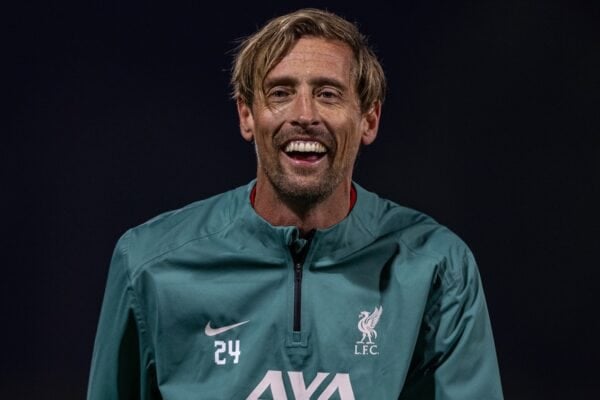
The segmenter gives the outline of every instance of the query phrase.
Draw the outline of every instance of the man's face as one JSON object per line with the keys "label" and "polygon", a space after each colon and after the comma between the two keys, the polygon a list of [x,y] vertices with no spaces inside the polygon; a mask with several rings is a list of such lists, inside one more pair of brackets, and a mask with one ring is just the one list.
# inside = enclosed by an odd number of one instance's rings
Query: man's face
{"label": "man's face", "polygon": [[361,112],[353,75],[354,61],[351,49],[344,43],[306,36],[298,40],[294,47],[266,76],[263,87],[263,95],[257,95],[251,108],[242,103],[238,104],[242,134],[246,140],[255,140],[258,162],[258,180],[265,180],[278,194],[288,198],[310,201],[318,201],[327,197],[344,182],[350,183],[354,163],[361,143],[370,144],[376,135],[380,111],[379,103],[365,113]]}

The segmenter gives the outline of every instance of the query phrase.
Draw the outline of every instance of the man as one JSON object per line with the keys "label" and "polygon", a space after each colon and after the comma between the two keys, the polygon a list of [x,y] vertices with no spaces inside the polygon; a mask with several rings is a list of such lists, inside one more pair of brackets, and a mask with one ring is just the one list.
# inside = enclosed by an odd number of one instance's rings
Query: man
{"label": "man", "polygon": [[275,19],[243,42],[236,57],[232,79],[243,139],[254,142],[258,160],[257,179],[248,185],[163,215],[127,232],[118,242],[112,262],[93,355],[88,399],[373,399],[501,399],[502,395],[490,324],[475,262],[468,248],[451,232],[424,215],[383,200],[352,182],[353,166],[360,146],[372,143],[377,133],[386,82],[380,65],[354,25],[333,14],[308,8]]}

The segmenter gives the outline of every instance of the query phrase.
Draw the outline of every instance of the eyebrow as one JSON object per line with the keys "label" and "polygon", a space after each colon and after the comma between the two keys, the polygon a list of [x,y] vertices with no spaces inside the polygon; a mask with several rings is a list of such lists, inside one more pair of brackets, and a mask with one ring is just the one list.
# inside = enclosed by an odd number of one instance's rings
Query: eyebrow
{"label": "eyebrow", "polygon": [[[265,79],[264,84],[264,88],[269,88],[280,85],[287,86],[294,86],[298,84],[299,80],[292,76],[283,76],[279,77],[274,77]],[[316,77],[309,79],[309,84],[316,86],[332,86],[342,90],[347,90],[347,85],[337,79],[328,77]]]}

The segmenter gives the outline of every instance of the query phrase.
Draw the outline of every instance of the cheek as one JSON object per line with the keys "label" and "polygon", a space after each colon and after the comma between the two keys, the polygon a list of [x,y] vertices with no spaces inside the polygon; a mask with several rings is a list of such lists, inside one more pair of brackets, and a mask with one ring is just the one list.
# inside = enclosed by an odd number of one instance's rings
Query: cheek
{"label": "cheek", "polygon": [[255,129],[256,135],[260,137],[262,141],[269,140],[275,133],[275,132],[285,120],[282,112],[275,110],[263,110],[261,113],[256,115],[255,120]]}
{"label": "cheek", "polygon": [[269,135],[269,122],[264,117],[260,117],[255,119],[255,139],[256,143],[264,143],[268,137]]}
{"label": "cheek", "polygon": [[338,153],[345,156],[351,155],[357,152],[361,142],[360,125],[358,121],[354,121],[339,129],[340,134],[338,136]]}
{"label": "cheek", "polygon": [[263,128],[256,131],[255,140],[256,146],[258,151],[263,154],[270,152],[272,141],[267,131]]}

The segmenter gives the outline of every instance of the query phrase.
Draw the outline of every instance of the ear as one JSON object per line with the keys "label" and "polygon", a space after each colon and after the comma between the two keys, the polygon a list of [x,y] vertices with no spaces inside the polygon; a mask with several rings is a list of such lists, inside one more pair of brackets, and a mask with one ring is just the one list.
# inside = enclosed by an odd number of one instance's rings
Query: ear
{"label": "ear", "polygon": [[381,101],[375,101],[371,107],[367,112],[363,114],[362,119],[362,127],[361,140],[363,145],[368,145],[372,143],[375,139],[377,135],[378,129],[381,113]]}
{"label": "ear", "polygon": [[240,127],[240,131],[242,136],[246,141],[251,142],[254,138],[254,122],[251,107],[238,97],[237,102],[237,107],[239,119]]}

